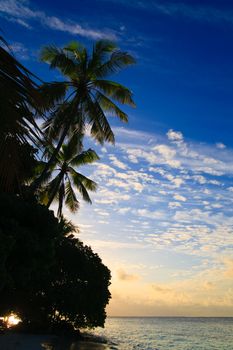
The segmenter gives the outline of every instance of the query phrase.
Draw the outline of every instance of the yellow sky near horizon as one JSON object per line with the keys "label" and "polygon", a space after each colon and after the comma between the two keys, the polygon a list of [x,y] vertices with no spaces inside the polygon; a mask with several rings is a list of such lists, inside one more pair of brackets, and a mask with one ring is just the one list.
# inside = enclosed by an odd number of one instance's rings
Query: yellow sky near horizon
{"label": "yellow sky near horizon", "polygon": [[119,269],[113,273],[111,292],[112,292],[112,299],[107,309],[108,316],[207,316],[233,316],[233,285],[232,281],[233,273],[233,259],[225,258],[223,269],[208,269],[191,278],[180,280],[178,279],[174,282],[160,283],[152,282],[144,282],[142,276],[134,274],[128,274],[126,269]]}

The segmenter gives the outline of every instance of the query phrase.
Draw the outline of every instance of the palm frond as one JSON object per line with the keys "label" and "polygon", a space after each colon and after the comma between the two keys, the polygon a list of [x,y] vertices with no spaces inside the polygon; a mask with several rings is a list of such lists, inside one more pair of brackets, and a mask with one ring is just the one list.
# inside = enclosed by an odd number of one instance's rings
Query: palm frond
{"label": "palm frond", "polygon": [[115,74],[117,73],[128,66],[136,63],[135,59],[129,54],[127,52],[123,52],[119,50],[113,52],[109,60],[105,62],[95,70],[95,74],[97,78],[103,78],[109,75]]}
{"label": "palm frond", "polygon": [[[26,150],[30,150],[31,145],[38,146],[42,141],[40,129],[35,120],[37,116],[42,115],[42,102],[41,97],[38,91],[38,85],[39,79],[19,62],[15,58],[12,54],[0,46],[0,101],[1,117],[0,140],[1,164],[1,170],[5,161],[3,176],[6,187],[0,187],[4,191],[14,191],[17,183],[17,192],[27,179],[23,177],[26,175],[25,169],[33,160],[33,156],[29,151],[27,154]],[[12,168],[11,172],[7,172],[7,167]],[[30,162],[26,166],[26,158]],[[3,148],[8,144],[9,148]]]}
{"label": "palm frond", "polygon": [[88,69],[89,74],[92,75],[95,71],[96,67],[98,67],[102,65],[102,62],[104,62],[109,54],[110,53],[114,50],[116,49],[116,45],[112,41],[106,40],[98,40],[93,47],[93,50],[92,55],[89,60]]}
{"label": "palm frond", "polygon": [[70,167],[69,166],[70,175],[71,173],[72,180],[79,191],[79,188],[80,184],[89,190],[95,192],[97,189],[97,183],[83,175],[76,171],[74,168]]}
{"label": "palm frond", "polygon": [[65,186],[65,197],[66,195],[65,203],[71,211],[72,212],[74,212],[78,210],[79,208],[79,201],[77,199],[71,184],[70,180],[68,179]]}
{"label": "palm frond", "polygon": [[62,181],[62,178],[60,173],[58,173],[45,187],[44,185],[43,192],[44,190],[47,194],[46,195],[48,199],[47,203],[44,203],[49,207],[54,200],[57,199],[56,197],[59,191],[59,188]]}
{"label": "palm frond", "polygon": [[132,107],[136,107],[132,97],[133,95],[132,91],[120,84],[109,80],[97,80],[92,84],[96,87],[95,88],[99,89],[108,96],[114,99],[118,102],[129,105]]}
{"label": "palm frond", "polygon": [[45,83],[39,87],[39,91],[42,95],[46,104],[47,108],[51,108],[55,106],[58,102],[62,102],[66,94],[66,92],[68,88],[69,87],[67,83],[63,82],[53,82],[51,83]]}
{"label": "palm frond", "polygon": [[67,163],[72,162],[72,158],[78,153],[82,150],[83,146],[82,142],[83,138],[83,135],[75,134],[74,134],[68,142],[67,144],[63,144],[62,148],[62,152],[63,158]]}
{"label": "palm frond", "polygon": [[[38,161],[36,167],[34,169],[34,177],[36,177],[41,174],[46,165],[46,162],[42,161]],[[43,178],[42,185],[43,185],[49,182],[52,176],[52,174],[54,169],[53,168],[48,172],[47,172]]]}
{"label": "palm frond", "polygon": [[97,101],[93,101],[90,97],[87,97],[86,102],[86,106],[88,113],[88,117],[90,122],[91,128],[91,134],[96,140],[102,144],[105,140],[114,144],[115,140],[113,132],[108,121],[104,112]]}
{"label": "palm frond", "polygon": [[128,122],[128,118],[127,114],[122,111],[119,107],[106,96],[99,91],[96,90],[95,93],[95,97],[97,101],[103,110],[112,114],[120,118],[120,120],[127,123]]}
{"label": "palm frond", "polygon": [[82,165],[90,164],[100,159],[99,157],[94,150],[90,149],[84,151],[76,156],[74,157],[70,163],[72,166],[76,166],[78,167]]}
{"label": "palm frond", "polygon": [[[87,52],[85,47],[80,43],[76,41],[74,41],[70,43],[64,48],[64,51],[68,51],[70,53],[73,60],[73,61],[77,61],[78,64],[82,64],[87,58]],[[77,69],[77,66],[76,67]]]}
{"label": "palm frond", "polygon": [[75,64],[72,59],[71,60],[65,52],[65,51],[54,46],[47,46],[42,49],[40,56],[41,60],[50,64],[50,68],[52,69],[54,68],[58,68],[63,74],[68,76],[74,72],[76,67]]}
{"label": "palm frond", "polygon": [[47,120],[43,123],[42,127],[47,139],[50,140],[58,140],[60,135],[62,132],[67,122],[69,121],[71,113],[71,107],[69,103],[64,103],[60,105],[59,105],[57,109],[53,112],[52,112]]}
{"label": "palm frond", "polygon": [[73,232],[77,233],[81,232],[80,231],[77,225],[75,225],[70,221],[68,221],[62,214],[60,217],[59,223],[61,226],[62,232],[63,230],[63,235],[65,236],[72,235]]}

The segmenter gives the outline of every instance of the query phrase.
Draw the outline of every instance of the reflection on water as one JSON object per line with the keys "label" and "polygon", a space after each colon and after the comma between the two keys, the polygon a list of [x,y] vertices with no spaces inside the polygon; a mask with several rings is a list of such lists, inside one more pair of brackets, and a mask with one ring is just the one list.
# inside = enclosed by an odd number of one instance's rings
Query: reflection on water
{"label": "reflection on water", "polygon": [[41,343],[42,348],[46,350],[55,350],[55,346],[53,344],[45,342]]}

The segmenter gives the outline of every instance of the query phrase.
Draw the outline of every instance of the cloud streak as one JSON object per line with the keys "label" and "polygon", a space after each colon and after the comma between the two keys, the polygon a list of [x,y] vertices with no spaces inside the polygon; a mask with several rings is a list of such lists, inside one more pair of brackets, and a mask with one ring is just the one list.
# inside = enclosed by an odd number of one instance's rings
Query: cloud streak
{"label": "cloud streak", "polygon": [[60,31],[68,33],[72,35],[80,35],[80,36],[96,40],[99,39],[107,39],[116,40],[117,38],[116,34],[108,30],[103,31],[82,26],[69,20],[64,21],[64,20],[55,16],[49,16],[43,11],[34,10],[30,7],[26,1],[10,0],[0,0],[0,13],[6,20],[13,21],[31,30],[33,21],[39,22],[42,25],[48,28],[53,30]]}

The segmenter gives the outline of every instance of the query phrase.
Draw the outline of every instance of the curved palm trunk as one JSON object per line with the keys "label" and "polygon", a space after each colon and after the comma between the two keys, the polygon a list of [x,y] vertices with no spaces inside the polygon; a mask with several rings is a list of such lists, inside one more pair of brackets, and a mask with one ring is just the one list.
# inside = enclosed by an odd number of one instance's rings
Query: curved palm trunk
{"label": "curved palm trunk", "polygon": [[60,185],[62,181],[63,177],[65,173],[64,170],[60,172],[57,183],[56,182],[56,186],[54,186],[54,188],[47,204],[46,207],[49,208],[53,201],[58,191]]}
{"label": "curved palm trunk", "polygon": [[31,186],[32,191],[35,192],[36,192],[43,182],[44,180],[47,176],[49,172],[50,167],[52,166],[55,161],[58,154],[65,139],[71,124],[70,122],[68,125],[66,125],[65,129],[64,129],[59,141],[52,155],[49,160],[46,164],[40,176],[36,179],[34,181]]}
{"label": "curved palm trunk", "polygon": [[[72,124],[72,118],[69,118],[69,120],[66,124],[64,129],[62,133],[59,141],[51,157],[47,163],[46,163],[45,167],[42,172],[40,176],[32,183],[31,188],[34,193],[36,192],[43,182],[44,180],[47,176],[51,167],[56,160],[56,158],[61,148],[68,133],[69,129]],[[81,98],[79,97],[72,107],[71,110],[71,115],[73,109],[79,109],[80,101],[81,103]]]}

